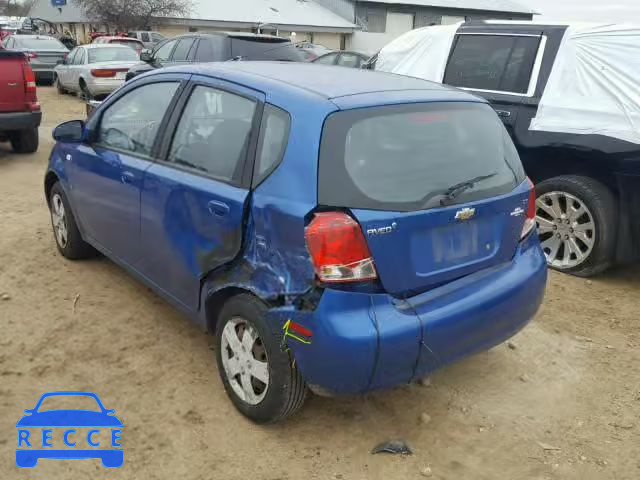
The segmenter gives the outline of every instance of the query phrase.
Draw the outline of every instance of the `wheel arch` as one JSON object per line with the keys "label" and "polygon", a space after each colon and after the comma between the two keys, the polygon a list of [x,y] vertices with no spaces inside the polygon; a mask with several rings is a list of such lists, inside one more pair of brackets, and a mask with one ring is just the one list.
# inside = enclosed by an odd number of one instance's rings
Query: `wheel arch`
{"label": "wheel arch", "polygon": [[214,290],[209,290],[206,295],[204,302],[205,317],[206,323],[206,327],[209,332],[215,332],[218,319],[223,307],[231,298],[244,294],[248,294],[262,301],[259,295],[254,291],[244,286],[236,285],[230,285]]}
{"label": "wheel arch", "polygon": [[50,196],[51,190],[55,184],[55,183],[59,183],[60,179],[56,173],[52,171],[48,171],[45,177],[44,188],[45,198],[48,206],[50,206]]}

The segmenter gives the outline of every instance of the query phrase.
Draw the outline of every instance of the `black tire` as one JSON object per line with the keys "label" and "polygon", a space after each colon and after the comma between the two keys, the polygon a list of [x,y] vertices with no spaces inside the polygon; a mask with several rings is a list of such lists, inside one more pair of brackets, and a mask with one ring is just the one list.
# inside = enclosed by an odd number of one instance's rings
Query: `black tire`
{"label": "black tire", "polygon": [[[225,389],[235,407],[244,415],[253,421],[260,424],[271,423],[285,419],[295,413],[303,404],[306,398],[308,390],[305,382],[299,371],[295,366],[289,353],[281,350],[280,339],[275,337],[265,319],[266,306],[257,298],[249,294],[240,294],[229,299],[222,308],[216,326],[215,347],[218,369]],[[223,364],[222,355],[227,355],[232,358],[231,351],[227,349],[223,351],[222,340],[223,331],[226,325],[235,318],[240,318],[256,330],[265,352],[269,375],[269,382],[263,397],[259,403],[255,405],[248,403],[238,396],[231,385]],[[234,378],[230,381],[239,381]],[[254,347],[259,344],[257,340]]]}
{"label": "black tire", "polygon": [[39,140],[38,127],[30,129],[22,130],[12,133],[10,137],[10,141],[13,149],[16,153],[23,154],[33,153],[38,150]]}
{"label": "black tire", "polygon": [[55,80],[55,84],[58,94],[63,95],[67,93],[67,90],[63,87],[62,86],[58,77],[56,75]]}
{"label": "black tire", "polygon": [[[545,180],[536,185],[536,193],[538,197],[551,192],[565,192],[576,198],[586,206],[591,213],[593,218],[595,237],[592,250],[585,260],[579,264],[568,268],[561,268],[550,265],[550,267],[562,272],[582,277],[588,277],[596,275],[605,271],[614,263],[618,225],[618,211],[616,198],[606,186],[591,177],[572,175],[564,175]],[[541,233],[541,240],[545,237]]]}
{"label": "black tire", "polygon": [[80,85],[79,83],[80,89],[80,95],[81,99],[87,102],[93,99],[93,98],[84,80],[80,80]]}
{"label": "black tire", "polygon": [[94,248],[83,240],[77,226],[74,215],[64,191],[59,183],[55,183],[51,189],[48,201],[50,211],[54,213],[55,205],[59,197],[64,208],[64,219],[66,231],[66,243],[61,244],[58,236],[53,213],[52,216],[52,226],[54,235],[54,239],[59,252],[66,258],[72,260],[77,260],[89,258],[96,256],[97,252]]}

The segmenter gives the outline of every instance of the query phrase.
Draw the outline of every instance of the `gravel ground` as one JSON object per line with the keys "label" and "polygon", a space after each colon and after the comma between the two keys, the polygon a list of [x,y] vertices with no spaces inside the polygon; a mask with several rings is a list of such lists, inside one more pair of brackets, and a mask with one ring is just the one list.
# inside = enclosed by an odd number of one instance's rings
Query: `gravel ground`
{"label": "gravel ground", "polygon": [[[413,385],[362,397],[333,399],[312,397],[301,412],[285,424],[263,427],[253,425],[235,412],[220,383],[211,349],[212,339],[157,296],[105,258],[75,263],[64,260],[56,251],[43,195],[42,180],[51,143],[49,130],[60,121],[83,117],[83,105],[75,97],[57,95],[51,87],[39,91],[45,114],[40,151],[30,156],[14,156],[6,144],[0,144],[0,219],[3,227],[0,239],[0,470],[2,479],[25,478],[260,479],[404,479],[429,477],[439,479],[636,479],[640,477],[640,267],[621,268],[591,281],[551,273],[545,304],[536,319],[512,341],[435,373],[427,385]],[[19,470],[13,462],[17,441],[15,422],[44,392],[53,390],[86,390],[96,392],[124,423],[122,435],[126,462],[120,470],[105,470],[98,460],[41,460],[34,470]],[[371,455],[368,451],[382,440],[404,439],[415,450],[411,456]]]}

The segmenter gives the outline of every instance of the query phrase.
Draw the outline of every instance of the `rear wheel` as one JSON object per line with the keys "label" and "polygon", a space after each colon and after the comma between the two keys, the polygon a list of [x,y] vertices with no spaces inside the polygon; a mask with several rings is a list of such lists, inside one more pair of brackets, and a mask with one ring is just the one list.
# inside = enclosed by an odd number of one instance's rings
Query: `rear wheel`
{"label": "rear wheel", "polygon": [[613,262],[617,233],[618,217],[615,198],[609,189],[599,182],[589,177],[566,175],[548,179],[536,185],[537,200],[536,205],[536,218],[540,240],[549,266],[559,271],[583,277],[593,276],[606,270]]}
{"label": "rear wheel", "polygon": [[50,192],[49,205],[54,236],[58,250],[62,255],[68,259],[74,260],[88,258],[92,257],[96,255],[96,250],[83,240],[77,226],[73,213],[60,183],[55,183]]}
{"label": "rear wheel", "polygon": [[283,352],[279,341],[272,333],[265,319],[266,307],[260,300],[248,294],[243,294],[231,298],[223,307],[216,326],[216,356],[219,372],[226,391],[236,408],[243,414],[257,423],[268,423],[281,420],[295,413],[303,405],[307,392],[307,387],[300,373],[294,365],[288,352]]}
{"label": "rear wheel", "polygon": [[89,101],[93,99],[93,98],[84,80],[80,80],[80,85],[79,83],[80,89],[80,95],[83,100],[88,102]]}
{"label": "rear wheel", "polygon": [[37,151],[39,143],[38,127],[24,130],[22,130],[15,132],[10,136],[10,140],[13,150],[17,153],[25,154],[29,153],[33,153]]}

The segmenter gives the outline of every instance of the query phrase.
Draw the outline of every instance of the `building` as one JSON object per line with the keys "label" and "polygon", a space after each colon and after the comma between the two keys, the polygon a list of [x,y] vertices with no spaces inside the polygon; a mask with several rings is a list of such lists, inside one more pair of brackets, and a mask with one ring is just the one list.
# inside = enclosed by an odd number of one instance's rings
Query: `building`
{"label": "building", "polygon": [[[293,41],[311,41],[335,49],[346,48],[372,54],[393,39],[411,29],[429,25],[454,23],[466,20],[494,19],[531,20],[535,12],[514,0],[269,0],[194,0],[194,7],[188,18],[157,18],[149,28],[171,36],[188,32],[237,31],[272,33],[291,37]],[[59,30],[68,29],[82,41],[92,29],[109,31],[109,26],[98,25],[70,0],[35,0],[29,16],[46,20],[56,25]]]}

